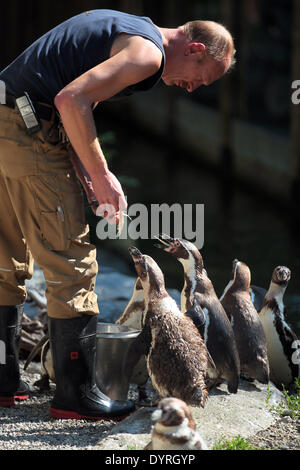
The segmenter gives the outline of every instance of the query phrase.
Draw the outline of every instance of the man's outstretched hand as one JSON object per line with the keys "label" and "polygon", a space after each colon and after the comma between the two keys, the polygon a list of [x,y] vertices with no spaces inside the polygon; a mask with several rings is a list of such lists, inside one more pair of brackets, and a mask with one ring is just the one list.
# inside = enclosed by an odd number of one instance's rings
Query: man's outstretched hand
{"label": "man's outstretched hand", "polygon": [[122,187],[120,183],[116,177],[111,171],[108,170],[104,173],[102,172],[96,176],[92,177],[92,183],[93,189],[99,205],[96,212],[97,214],[107,218],[108,222],[112,224],[118,224],[119,222],[120,213],[126,210],[127,204],[123,191]]}
{"label": "man's outstretched hand", "polygon": [[107,217],[108,222],[112,224],[118,224],[120,215],[127,207],[127,203],[120,183],[114,174],[107,169],[101,172],[96,176],[90,177],[81,161],[73,149],[70,144],[68,149],[70,157],[78,178],[81,182],[86,193],[88,201],[94,213],[103,217]]}

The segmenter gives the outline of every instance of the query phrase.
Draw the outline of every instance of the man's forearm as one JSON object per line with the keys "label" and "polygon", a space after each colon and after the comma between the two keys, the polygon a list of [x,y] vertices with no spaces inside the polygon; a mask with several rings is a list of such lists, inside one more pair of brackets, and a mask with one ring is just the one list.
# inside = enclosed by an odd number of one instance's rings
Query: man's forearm
{"label": "man's forearm", "polygon": [[115,221],[118,223],[118,213],[126,208],[127,204],[122,188],[117,178],[109,171],[108,166],[97,137],[95,124],[90,103],[83,98],[79,97],[74,98],[67,93],[63,92],[58,94],[55,100],[55,104],[61,116],[62,121],[73,148],[89,176],[94,199],[98,201],[99,206],[106,206],[107,215],[116,217],[111,222]]}
{"label": "man's forearm", "polygon": [[59,112],[66,132],[71,143],[80,160],[92,178],[105,174],[108,170],[107,163],[99,142],[97,138],[96,128],[91,107],[84,100],[67,96],[58,94],[55,99],[55,105]]}

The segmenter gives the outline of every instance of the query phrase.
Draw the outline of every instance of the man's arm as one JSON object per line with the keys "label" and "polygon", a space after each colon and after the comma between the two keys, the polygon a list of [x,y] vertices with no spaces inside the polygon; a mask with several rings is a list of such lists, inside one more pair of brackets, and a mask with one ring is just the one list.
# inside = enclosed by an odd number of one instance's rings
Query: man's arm
{"label": "man's arm", "polygon": [[106,61],[88,71],[76,79],[59,92],[55,98],[54,103],[60,114],[66,132],[74,149],[90,176],[99,204],[109,204],[115,207],[116,211],[124,210],[127,206],[121,186],[117,179],[109,170],[103,153],[97,137],[95,124],[92,112],[93,103],[107,100],[125,88],[141,81],[157,72],[160,68],[162,55],[158,48],[152,43],[140,37],[127,35],[115,43],[112,49],[113,55]]}

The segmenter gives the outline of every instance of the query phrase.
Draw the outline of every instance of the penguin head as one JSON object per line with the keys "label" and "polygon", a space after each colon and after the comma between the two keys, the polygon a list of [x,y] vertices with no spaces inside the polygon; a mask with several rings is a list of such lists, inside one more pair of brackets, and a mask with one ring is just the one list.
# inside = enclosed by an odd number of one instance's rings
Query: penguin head
{"label": "penguin head", "polygon": [[278,285],[283,286],[287,286],[288,283],[291,277],[291,273],[290,269],[284,266],[277,266],[274,270],[272,276],[272,282],[273,282]]}
{"label": "penguin head", "polygon": [[159,427],[168,428],[177,427],[185,423],[192,429],[196,429],[196,426],[192,416],[189,408],[185,402],[177,398],[169,397],[170,398],[165,398],[160,401],[156,410],[152,414],[151,418],[154,423],[159,425]]}
{"label": "penguin head", "polygon": [[150,287],[158,289],[164,287],[164,278],[163,274],[161,270],[155,261],[150,256],[142,254],[136,247],[130,247],[129,252],[133,259],[136,271],[140,279],[143,286],[147,285]]}
{"label": "penguin head", "polygon": [[129,247],[129,252],[134,262],[135,268],[139,277],[142,281],[146,279],[148,275],[148,266],[147,261],[145,255],[142,254],[138,248],[134,247]]}
{"label": "penguin head", "polygon": [[236,288],[238,288],[242,290],[246,290],[250,288],[251,280],[251,273],[249,267],[244,263],[236,259],[233,260],[232,278],[233,284],[234,284]]}
{"label": "penguin head", "polygon": [[199,251],[196,246],[192,243],[186,240],[179,238],[173,238],[167,235],[163,234],[158,237],[160,244],[155,244],[155,246],[163,250],[172,255],[177,259],[184,264],[189,260],[195,264],[196,264],[198,268],[203,269],[203,260],[201,255]]}

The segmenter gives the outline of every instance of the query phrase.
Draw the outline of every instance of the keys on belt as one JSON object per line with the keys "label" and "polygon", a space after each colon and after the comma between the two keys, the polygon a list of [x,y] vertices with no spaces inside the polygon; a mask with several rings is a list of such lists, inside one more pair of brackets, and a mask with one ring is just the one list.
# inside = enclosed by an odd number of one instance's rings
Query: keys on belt
{"label": "keys on belt", "polygon": [[53,108],[38,102],[34,103],[31,100],[28,94],[24,91],[24,95],[18,98],[6,92],[6,100],[5,105],[13,109],[17,107],[23,120],[27,130],[31,134],[38,132],[42,127],[40,120],[50,121],[52,117],[53,113]]}
{"label": "keys on belt", "polygon": [[27,130],[29,134],[37,133],[42,127],[40,120],[32,103],[27,92],[24,95],[16,99],[16,105],[23,120]]}
{"label": "keys on belt", "polygon": [[28,94],[24,93],[23,97],[17,98],[10,94],[6,93],[6,100],[5,105],[13,109],[17,107],[22,117],[26,127],[29,133],[32,134],[43,128],[42,127],[40,120],[42,120],[50,122],[53,117],[53,112],[55,112],[55,116],[53,124],[47,131],[47,134],[43,136],[47,142],[54,144],[60,142],[64,144],[69,144],[69,140],[64,128],[58,112],[52,106],[43,104],[38,102],[32,103]]}

